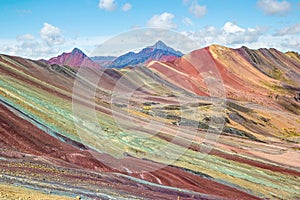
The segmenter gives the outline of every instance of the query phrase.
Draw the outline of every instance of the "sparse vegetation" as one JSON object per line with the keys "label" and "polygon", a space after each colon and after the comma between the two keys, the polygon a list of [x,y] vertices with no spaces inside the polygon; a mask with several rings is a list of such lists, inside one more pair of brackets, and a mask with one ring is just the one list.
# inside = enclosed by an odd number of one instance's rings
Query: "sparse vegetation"
{"label": "sparse vegetation", "polygon": [[283,72],[279,69],[275,67],[274,69],[269,72],[269,75],[273,78],[277,80],[286,81],[288,80],[284,77],[284,76]]}
{"label": "sparse vegetation", "polygon": [[300,132],[296,132],[296,129],[294,128],[283,128],[283,134],[287,136],[288,137],[300,136]]}

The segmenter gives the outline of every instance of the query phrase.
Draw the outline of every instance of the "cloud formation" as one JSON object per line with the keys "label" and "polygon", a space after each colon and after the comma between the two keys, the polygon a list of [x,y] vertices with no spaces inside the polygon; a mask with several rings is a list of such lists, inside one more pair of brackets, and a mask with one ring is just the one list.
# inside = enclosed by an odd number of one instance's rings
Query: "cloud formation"
{"label": "cloud formation", "polygon": [[117,4],[116,4],[115,0],[99,0],[98,8],[99,6],[99,8],[104,10],[111,11],[115,10],[117,8]]}
{"label": "cloud formation", "polygon": [[29,34],[25,34],[23,35],[17,36],[17,41],[28,41],[36,39],[35,38],[33,35]]}
{"label": "cloud formation", "polygon": [[185,32],[186,35],[188,35],[196,41],[202,46],[205,46],[213,44],[219,44],[227,46],[239,44],[256,42],[263,33],[264,31],[263,29],[258,27],[256,28],[242,28],[235,24],[231,22],[226,22],[223,27],[219,28],[212,26],[208,26],[203,28],[198,31],[194,32]]}
{"label": "cloud formation", "polygon": [[240,28],[240,27],[236,25],[231,22],[227,22],[223,27],[224,32],[228,34],[244,33],[246,30],[242,28]]}
{"label": "cloud formation", "polygon": [[300,32],[300,23],[294,25],[287,27],[286,27],[278,31],[275,35],[277,36],[292,35],[299,34]]}
{"label": "cloud formation", "polygon": [[172,13],[164,12],[165,13],[155,15],[148,21],[147,25],[151,27],[157,27],[162,28],[173,29],[177,28],[177,26],[173,21],[174,17],[175,17]]}
{"label": "cloud formation", "polygon": [[56,54],[59,52],[61,45],[65,44],[65,39],[62,34],[60,29],[50,24],[45,22],[42,27],[40,31],[40,37],[37,38],[30,34],[26,34],[18,36],[13,40],[1,41],[2,46],[0,50],[10,55],[17,55],[25,57],[36,58],[40,58],[47,57],[50,55]]}
{"label": "cloud formation", "polygon": [[2,51],[3,51],[10,55],[16,55],[24,57],[35,58],[42,58],[47,57],[52,54],[56,54],[58,53],[60,49],[57,47],[51,47],[42,42],[38,40],[25,40],[20,42],[20,41],[13,45],[12,46],[13,41],[12,41],[7,45],[3,47]]}
{"label": "cloud formation", "polygon": [[52,25],[48,23],[44,23],[43,27],[40,31],[40,35],[41,39],[45,41],[49,46],[59,45],[64,43],[65,41],[64,37],[62,36],[61,31],[59,28]]}
{"label": "cloud formation", "polygon": [[193,14],[196,18],[200,18],[206,15],[207,11],[207,10],[206,6],[200,6],[197,1],[193,1],[190,7],[189,8],[189,12]]}
{"label": "cloud formation", "polygon": [[259,0],[257,3],[257,5],[265,14],[270,15],[277,15],[282,16],[287,14],[291,9],[291,3],[285,0]]}

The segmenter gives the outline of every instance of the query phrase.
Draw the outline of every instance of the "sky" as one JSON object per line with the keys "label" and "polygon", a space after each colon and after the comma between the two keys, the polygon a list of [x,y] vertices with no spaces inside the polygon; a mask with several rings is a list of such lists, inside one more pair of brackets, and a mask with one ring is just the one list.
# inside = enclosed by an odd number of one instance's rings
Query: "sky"
{"label": "sky", "polygon": [[[282,51],[295,51],[300,52],[300,1],[294,0],[150,0],[62,0],[0,0],[0,7],[0,53],[35,59],[47,59],[63,52],[68,52],[77,47],[87,54],[91,53],[99,44],[124,33],[147,27],[168,29],[191,39],[200,48],[213,44],[223,45],[234,48],[245,46],[252,48],[276,48]],[[189,50],[183,45],[175,47],[184,52]],[[172,42],[169,37],[168,45],[172,46]]]}

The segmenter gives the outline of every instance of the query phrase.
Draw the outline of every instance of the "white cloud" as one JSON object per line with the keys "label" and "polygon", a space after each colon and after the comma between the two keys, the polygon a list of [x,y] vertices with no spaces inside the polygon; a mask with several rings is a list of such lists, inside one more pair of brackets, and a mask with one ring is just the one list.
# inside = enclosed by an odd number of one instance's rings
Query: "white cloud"
{"label": "white cloud", "polygon": [[61,31],[59,28],[47,23],[44,23],[44,25],[42,29],[40,31],[40,35],[41,39],[45,41],[49,46],[60,45],[64,43],[65,41],[64,37],[62,36]]}
{"label": "white cloud", "polygon": [[275,35],[279,36],[288,35],[292,35],[299,34],[300,32],[300,23],[296,24],[295,25],[284,28],[278,31]]}
{"label": "white cloud", "polygon": [[115,0],[99,0],[99,4],[98,5],[100,9],[103,9],[108,11],[112,11],[116,9],[117,8],[117,4],[116,4]]}
{"label": "white cloud", "polygon": [[245,32],[245,29],[239,27],[231,22],[227,22],[223,27],[223,29],[226,33],[231,34],[233,34],[241,32]]}
{"label": "white cloud", "polygon": [[0,40],[0,51],[9,55],[12,55],[24,57],[28,57],[34,59],[44,58],[56,55],[59,51],[61,47],[65,44],[65,40],[59,28],[45,22],[40,31],[40,37],[36,38],[30,34],[26,34],[18,36],[14,39],[6,40]]}
{"label": "white cloud", "polygon": [[[264,48],[275,48],[283,52],[290,51],[295,51],[300,52],[300,36],[296,34],[297,35],[272,35],[268,33],[267,29],[261,27],[249,28],[242,28],[230,22],[228,22],[222,27],[215,27],[213,26],[205,27],[195,32],[183,32],[183,34],[189,37],[199,44],[199,48],[215,44],[223,45],[228,47],[237,48],[242,46],[246,46],[253,49]],[[233,27],[237,26],[236,29],[228,29],[228,24],[233,24],[229,27]]]}
{"label": "white cloud", "polygon": [[206,15],[207,11],[207,10],[206,6],[201,6],[196,2],[198,1],[194,1],[190,7],[189,10],[190,13],[194,14],[196,18],[200,18]]}
{"label": "white cloud", "polygon": [[129,11],[132,7],[133,6],[129,3],[125,3],[122,7],[122,9],[124,12]]}
{"label": "white cloud", "polygon": [[58,53],[60,49],[57,47],[51,47],[40,40],[28,40],[26,41],[18,41],[16,44],[13,40],[8,44],[4,45],[1,50],[2,51],[9,55],[14,55],[18,56],[27,57],[34,59],[44,58],[50,55],[54,55]]}
{"label": "white cloud", "polygon": [[300,50],[300,37],[295,35],[280,36],[266,35],[262,35],[256,42],[250,43],[245,43],[244,45],[250,48],[256,49],[261,48],[274,48],[283,52],[290,51],[295,51],[299,52]]}
{"label": "white cloud", "polygon": [[107,40],[112,36],[101,36],[85,37],[69,38],[65,39],[65,43],[61,45],[53,46],[49,46],[45,41],[40,38],[36,38],[33,40],[18,40],[19,36],[15,39],[0,39],[0,53],[34,59],[48,59],[52,57],[56,56],[64,52],[69,52],[76,47],[82,50],[87,53],[91,52],[94,49],[100,44]]}
{"label": "white cloud", "polygon": [[198,44],[199,48],[215,44],[227,46],[227,47],[238,48],[242,46],[246,46],[253,49],[264,48],[275,48],[283,52],[290,51],[295,51],[300,52],[300,49],[299,24],[280,30],[277,35],[271,35],[266,28],[262,27],[241,27],[231,22],[226,22],[222,27],[208,26],[201,29],[197,31],[183,32],[183,34],[191,38]]}
{"label": "white cloud", "polygon": [[188,17],[184,17],[183,20],[182,20],[184,24],[189,26],[193,25],[193,21],[189,18]]}
{"label": "white cloud", "polygon": [[36,38],[32,35],[30,34],[27,34],[23,35],[17,36],[17,40],[20,41],[28,41],[33,40]]}
{"label": "white cloud", "polygon": [[290,36],[292,37],[287,36],[285,40],[283,41],[285,42],[281,42],[280,45],[285,48],[287,49],[285,51],[295,50],[299,52],[300,50],[300,36],[296,37],[298,36]]}
{"label": "white cloud", "polygon": [[226,22],[223,27],[219,28],[212,26],[205,27],[196,32],[193,32],[185,33],[201,44],[201,46],[207,46],[213,44],[218,44],[228,46],[238,45],[242,45],[245,43],[251,43],[256,42],[259,38],[259,37],[263,35],[264,31],[264,29],[259,27],[253,28],[242,28],[231,22]]}
{"label": "white cloud", "polygon": [[281,16],[287,14],[288,10],[289,12],[291,8],[291,4],[288,1],[284,0],[283,1],[277,0],[259,0],[257,3],[258,7],[262,9],[265,14],[270,15],[279,15]]}
{"label": "white cloud", "polygon": [[174,17],[175,17],[174,15],[170,13],[165,12],[159,15],[155,15],[149,20],[147,24],[151,27],[155,27],[164,28],[173,29],[177,28],[177,26],[173,21]]}

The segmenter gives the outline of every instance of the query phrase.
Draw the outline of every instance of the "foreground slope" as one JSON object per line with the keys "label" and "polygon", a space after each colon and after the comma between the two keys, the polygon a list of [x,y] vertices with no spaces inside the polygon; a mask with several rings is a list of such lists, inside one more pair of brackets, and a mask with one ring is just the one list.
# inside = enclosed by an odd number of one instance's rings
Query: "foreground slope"
{"label": "foreground slope", "polygon": [[[178,198],[191,199],[257,199],[262,198],[295,199],[299,196],[300,162],[299,157],[299,115],[282,106],[278,101],[290,101],[294,91],[288,90],[287,94],[281,94],[285,86],[280,81],[262,73],[235,50],[230,50],[229,55],[246,63],[241,67],[235,60],[219,59],[217,45],[191,53],[192,57],[198,58],[197,63],[204,61],[213,61],[221,72],[227,93],[233,99],[226,101],[223,113],[213,109],[214,100],[209,97],[199,73],[209,71],[191,66],[183,59],[165,63],[156,62],[147,67],[126,68],[121,70],[85,68],[97,77],[101,77],[92,105],[84,95],[86,91],[94,89],[89,80],[76,75],[77,69],[56,65],[51,66],[38,62],[10,56],[0,55],[0,111],[1,175],[0,180],[4,188],[13,183],[17,186],[34,188],[43,193],[72,197],[80,196],[88,198],[117,198],[174,199]],[[206,154],[211,142],[205,139],[209,134],[213,134],[219,119],[224,123],[223,133],[219,137],[213,149]],[[75,79],[83,84],[82,90],[74,94],[73,89]],[[130,104],[126,104],[126,96],[120,95],[130,92],[130,88],[137,88],[130,98]],[[73,115],[72,102],[82,111],[79,115]],[[282,90],[275,90],[272,85],[261,84],[260,79],[279,86]],[[194,90],[184,87],[182,80],[189,81]],[[244,80],[240,75],[238,70],[247,70],[240,73],[251,73]],[[255,103],[257,96],[262,100],[269,99],[269,103]],[[273,88],[278,100],[268,97]],[[121,91],[118,101],[114,101],[116,93]],[[116,87],[120,82],[123,86],[117,92]],[[97,121],[89,114],[95,111]],[[287,83],[291,87],[298,87],[293,83]],[[133,119],[135,123],[129,123],[129,119]],[[255,89],[254,94],[247,94]],[[149,122],[157,122],[149,126]],[[204,95],[200,97],[193,93]],[[76,127],[73,122],[81,126]],[[162,121],[164,126],[159,126]],[[243,95],[238,93],[244,91]]]}

